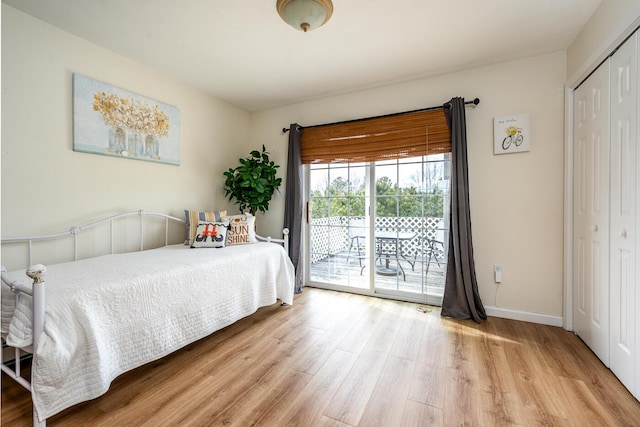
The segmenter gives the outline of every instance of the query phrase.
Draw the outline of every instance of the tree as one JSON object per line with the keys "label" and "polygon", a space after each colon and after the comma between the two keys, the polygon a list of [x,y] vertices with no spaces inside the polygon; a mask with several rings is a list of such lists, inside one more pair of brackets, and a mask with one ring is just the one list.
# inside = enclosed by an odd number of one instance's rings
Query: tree
{"label": "tree", "polygon": [[325,194],[320,190],[315,190],[311,192],[310,202],[311,218],[346,216],[364,216],[365,212],[365,190],[364,183],[355,186],[353,182],[349,182],[340,176],[329,184]]}
{"label": "tree", "polygon": [[433,189],[430,193],[425,196],[425,205],[424,216],[427,217],[442,218],[444,215],[444,192],[440,189]]}
{"label": "tree", "polygon": [[376,215],[380,217],[394,217],[398,215],[397,203],[396,198],[398,191],[397,185],[392,183],[391,178],[384,176],[376,179],[376,188],[375,192],[376,198]]}
{"label": "tree", "polygon": [[[436,174],[432,172],[427,179],[427,191],[422,191],[413,183],[408,187],[399,188],[389,177],[383,176],[377,179],[375,192],[376,198],[376,216],[381,217],[443,217],[444,192],[438,186]],[[364,182],[354,183],[339,177],[329,184],[324,195],[321,190],[315,190],[311,192],[310,203],[311,214],[312,218],[347,216],[358,217],[365,216],[365,208],[366,194]]]}

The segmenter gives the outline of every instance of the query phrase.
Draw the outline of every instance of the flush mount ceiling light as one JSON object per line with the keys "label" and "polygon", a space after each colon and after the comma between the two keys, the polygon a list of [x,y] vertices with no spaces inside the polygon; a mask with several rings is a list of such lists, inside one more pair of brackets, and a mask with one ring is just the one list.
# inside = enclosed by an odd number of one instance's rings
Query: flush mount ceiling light
{"label": "flush mount ceiling light", "polygon": [[333,11],[333,6],[331,0],[277,0],[277,10],[282,19],[292,27],[305,32],[315,29],[321,26],[329,20]]}

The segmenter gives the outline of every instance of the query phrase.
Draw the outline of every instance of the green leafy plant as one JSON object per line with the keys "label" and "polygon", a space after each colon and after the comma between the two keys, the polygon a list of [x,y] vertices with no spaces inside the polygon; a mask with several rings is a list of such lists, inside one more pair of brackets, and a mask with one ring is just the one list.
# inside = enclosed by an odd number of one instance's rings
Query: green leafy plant
{"label": "green leafy plant", "polygon": [[248,210],[253,216],[258,211],[266,212],[273,195],[282,183],[282,179],[276,177],[279,166],[269,159],[269,155],[263,144],[261,152],[255,150],[251,152],[249,157],[239,159],[240,164],[236,168],[231,168],[222,174],[226,177],[225,184],[225,197],[228,196],[230,201],[235,200],[239,207],[241,212]]}

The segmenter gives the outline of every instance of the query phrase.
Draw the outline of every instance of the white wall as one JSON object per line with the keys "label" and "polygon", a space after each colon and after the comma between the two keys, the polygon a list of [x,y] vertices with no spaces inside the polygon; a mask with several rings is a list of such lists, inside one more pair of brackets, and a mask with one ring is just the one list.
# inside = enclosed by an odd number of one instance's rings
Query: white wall
{"label": "white wall", "polygon": [[[89,218],[97,219],[109,214],[139,209],[160,211],[182,217],[182,210],[224,208],[230,204],[223,197],[222,172],[249,152],[247,141],[249,113],[211,97],[158,72],[54,27],[3,4],[2,11],[2,212],[2,236],[62,231]],[[75,152],[72,148],[72,76],[75,72],[177,107],[181,113],[181,166],[176,166]]]}
{"label": "white wall", "polygon": [[[252,114],[250,140],[256,146],[263,143],[273,152],[284,169],[286,165],[287,136],[280,131],[294,122],[311,125],[403,111],[442,104],[455,96],[462,96],[469,100],[479,96],[481,103],[476,109],[467,108],[467,123],[471,210],[475,257],[480,293],[485,306],[516,310],[507,317],[518,317],[519,313],[538,313],[537,321],[558,324],[562,314],[563,276],[563,153],[564,131],[564,86],[566,71],[566,56],[564,52],[551,54],[480,68],[307,102]],[[493,117],[514,113],[529,113],[531,121],[532,150],[526,153],[493,156]],[[272,203],[265,227],[276,231],[282,224],[283,201],[283,196]],[[492,270],[494,263],[504,264],[504,281],[497,295]]]}
{"label": "white wall", "polygon": [[639,24],[640,10],[640,0],[602,0],[599,6],[573,42],[567,50],[567,75],[568,83],[573,87],[583,79],[603,60],[606,55],[610,54],[613,48],[621,43],[623,39],[631,33],[632,27]]}

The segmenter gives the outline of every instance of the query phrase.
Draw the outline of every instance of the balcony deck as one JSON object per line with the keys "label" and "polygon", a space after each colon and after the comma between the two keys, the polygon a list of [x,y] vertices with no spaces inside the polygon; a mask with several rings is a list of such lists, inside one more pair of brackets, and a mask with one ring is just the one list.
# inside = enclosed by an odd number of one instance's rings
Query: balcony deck
{"label": "balcony deck", "polygon": [[[433,304],[441,300],[443,295],[446,270],[446,264],[441,260],[430,259],[427,272],[427,263],[425,259],[418,258],[412,267],[409,261],[413,261],[412,257],[407,260],[400,258],[399,262],[402,268],[397,274],[392,271],[397,266],[395,258],[389,261],[389,270],[385,269],[387,261],[383,258],[376,261],[376,272],[374,276],[376,291],[385,292],[394,292],[407,295],[412,300],[419,299],[425,295],[429,296],[429,302]],[[310,271],[311,281],[318,284],[332,284],[362,289],[369,289],[370,269],[366,260],[362,260],[362,267],[358,258],[350,255],[345,251],[328,257],[311,264]]]}

